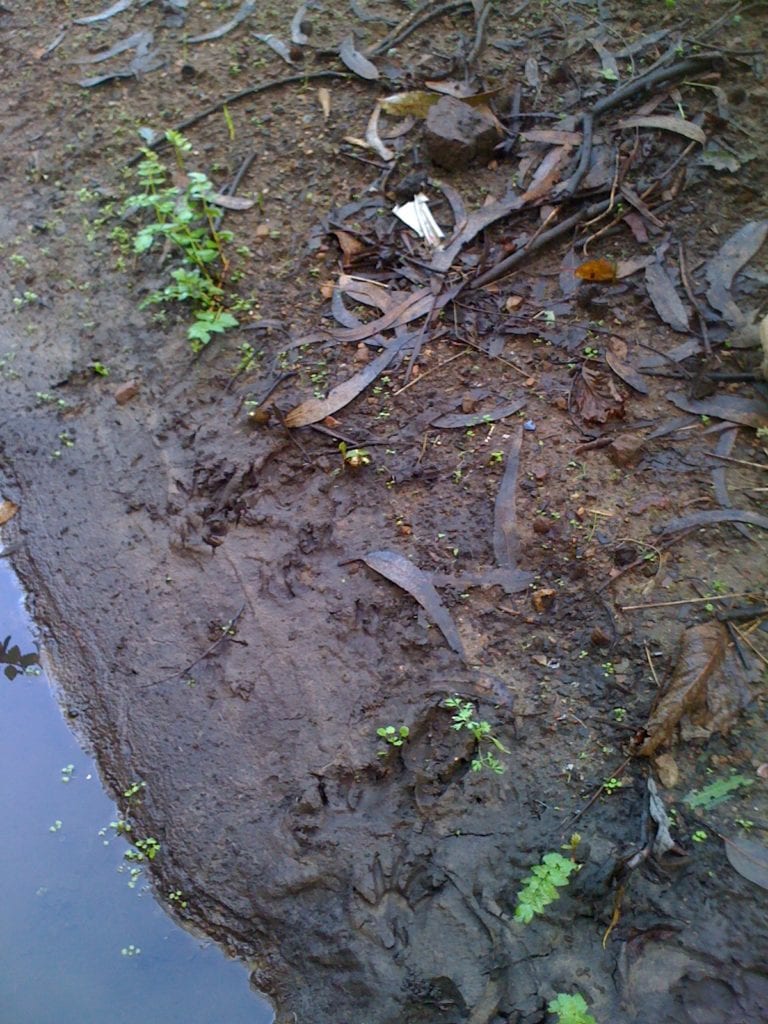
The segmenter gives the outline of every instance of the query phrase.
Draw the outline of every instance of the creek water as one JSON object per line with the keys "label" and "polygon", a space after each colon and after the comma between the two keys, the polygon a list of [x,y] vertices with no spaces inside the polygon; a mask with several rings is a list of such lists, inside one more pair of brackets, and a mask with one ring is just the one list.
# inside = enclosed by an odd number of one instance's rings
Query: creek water
{"label": "creek water", "polygon": [[123,858],[130,846],[108,826],[118,818],[115,806],[103,789],[93,760],[85,754],[67,726],[45,675],[34,665],[18,664],[18,655],[35,654],[36,646],[18,582],[0,557],[0,656],[0,732],[0,1023],[5,1024],[135,1024],[136,1019],[152,1024],[270,1024],[274,1017],[269,1003],[250,989],[244,965],[227,959],[213,943],[199,939],[175,924],[155,898],[143,878],[129,888],[131,862]]}

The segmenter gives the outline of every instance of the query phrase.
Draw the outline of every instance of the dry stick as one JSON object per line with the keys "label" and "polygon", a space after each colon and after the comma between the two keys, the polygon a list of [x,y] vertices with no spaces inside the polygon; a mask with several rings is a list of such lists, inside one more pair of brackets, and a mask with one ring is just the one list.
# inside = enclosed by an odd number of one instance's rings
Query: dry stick
{"label": "dry stick", "polygon": [[[354,77],[350,73],[328,70],[324,70],[287,76],[244,89],[213,104],[189,118],[174,126],[173,131],[181,132],[228,106],[244,98],[287,85],[325,78],[333,78],[350,79]],[[152,143],[152,149],[156,151],[165,147],[169,142],[163,137]],[[141,153],[128,160],[124,166],[129,167],[141,161],[144,157]]]}
{"label": "dry stick", "polygon": [[215,640],[200,656],[181,670],[163,678],[145,684],[139,688],[144,689],[152,685],[156,685],[176,679],[186,675],[197,665],[211,654],[226,640],[231,639],[234,628],[246,608],[245,602],[233,617],[221,626],[222,635]]}
{"label": "dry stick", "polygon": [[742,642],[766,665],[768,665],[768,658],[754,646],[748,637],[735,623],[728,623],[729,627],[732,627]]}
{"label": "dry stick", "polygon": [[768,470],[768,464],[755,463],[750,461],[742,460],[725,455],[710,451],[707,451],[702,454],[704,454],[714,458],[740,465],[764,470]]}
{"label": "dry stick", "polygon": [[626,83],[596,103],[590,112],[582,114],[582,129],[583,137],[579,163],[575,172],[563,187],[561,194],[573,196],[577,190],[588,168],[591,155],[593,125],[601,115],[615,107],[634,95],[667,80],[686,76],[702,67],[722,59],[720,53],[708,53],[689,58],[667,67],[661,67],[646,73]]}
{"label": "dry stick", "polygon": [[[583,808],[570,818],[565,819],[561,824],[564,826],[564,832],[573,827],[576,823],[597,800],[605,790],[605,785],[601,784],[594,794]],[[623,772],[632,759],[630,754],[621,764],[617,769],[608,776],[610,778],[618,778]]]}
{"label": "dry stick", "polygon": [[534,252],[544,247],[557,238],[566,233],[586,218],[595,216],[605,211],[608,207],[609,201],[605,200],[574,214],[561,223],[538,237],[535,244],[517,251],[509,256],[469,283],[470,288],[479,288],[498,279],[513,269]]}
{"label": "dry stick", "polygon": [[466,354],[466,350],[457,353],[413,379],[397,390],[392,393],[394,398],[406,390],[419,383],[425,378],[438,371],[450,363]]}
{"label": "dry stick", "polygon": [[621,611],[657,608],[679,606],[709,602],[730,600],[731,598],[756,597],[759,595],[749,592],[743,593],[731,593],[723,595],[706,596],[693,599],[683,599],[671,601],[634,605],[621,606]]}
{"label": "dry stick", "polygon": [[[245,175],[258,155],[256,150],[252,150],[245,158],[242,162],[230,184],[226,188],[225,194],[231,196],[235,195]],[[226,208],[223,208],[213,222],[214,231],[218,231],[227,212]]]}
{"label": "dry stick", "polygon": [[429,1],[406,17],[382,40],[374,46],[365,50],[364,54],[369,57],[381,55],[402,42],[421,27],[431,21],[444,15],[450,14],[463,8],[472,6],[471,0],[454,0],[436,7]]}
{"label": "dry stick", "polygon": [[660,685],[658,677],[652,659],[647,641],[644,641],[644,648],[646,657],[652,677],[657,688],[658,689]]}
{"label": "dry stick", "polygon": [[491,10],[491,4],[488,0],[482,8],[476,22],[476,30],[474,43],[467,57],[467,65],[471,68],[481,55],[486,46],[486,31],[487,23]]}
{"label": "dry stick", "polygon": [[711,355],[711,347],[705,315],[701,305],[696,298],[693,291],[687,269],[687,264],[684,245],[681,240],[679,243],[679,264],[682,283],[687,296],[696,312],[699,321],[705,352],[707,356]]}
{"label": "dry stick", "polygon": [[[610,578],[602,584],[596,589],[596,593],[600,593],[630,571],[645,563],[645,557],[641,556],[622,568],[616,575]],[[692,527],[671,538],[666,543],[660,544],[656,547],[659,551],[663,551],[670,547],[675,543],[685,538],[694,528]]]}

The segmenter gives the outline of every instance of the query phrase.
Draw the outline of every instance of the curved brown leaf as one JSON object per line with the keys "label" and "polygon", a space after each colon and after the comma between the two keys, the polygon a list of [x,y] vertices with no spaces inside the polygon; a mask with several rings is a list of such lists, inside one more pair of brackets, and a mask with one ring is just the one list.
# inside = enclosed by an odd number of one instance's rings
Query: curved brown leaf
{"label": "curved brown leaf", "polygon": [[392,342],[388,348],[359,372],[330,391],[325,399],[309,399],[290,411],[285,418],[285,425],[290,428],[301,427],[319,422],[348,404],[383,372],[406,343],[412,341],[412,335],[405,335]]}
{"label": "curved brown leaf", "polygon": [[378,550],[366,554],[362,559],[368,566],[407,592],[422,606],[429,617],[439,628],[452,650],[466,660],[463,645],[453,620],[441,600],[430,578],[417,566],[404,556],[396,552],[388,550]]}

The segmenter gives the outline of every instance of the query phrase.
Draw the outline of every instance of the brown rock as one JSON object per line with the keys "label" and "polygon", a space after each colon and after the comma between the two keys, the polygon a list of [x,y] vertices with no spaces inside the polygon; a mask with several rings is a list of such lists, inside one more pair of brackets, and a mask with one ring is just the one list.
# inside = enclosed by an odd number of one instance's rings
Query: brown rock
{"label": "brown rock", "polygon": [[115,402],[120,405],[124,405],[131,401],[139,392],[139,386],[136,381],[132,380],[124,383],[117,387],[114,393]]}
{"label": "brown rock", "polygon": [[464,169],[476,160],[489,160],[498,141],[498,132],[492,120],[486,115],[459,100],[449,96],[444,96],[430,108],[426,122],[425,139],[428,153],[433,163],[448,170]]}
{"label": "brown rock", "polygon": [[617,467],[630,467],[637,464],[643,452],[643,439],[636,435],[624,434],[617,437],[608,448],[608,453],[611,460]]}

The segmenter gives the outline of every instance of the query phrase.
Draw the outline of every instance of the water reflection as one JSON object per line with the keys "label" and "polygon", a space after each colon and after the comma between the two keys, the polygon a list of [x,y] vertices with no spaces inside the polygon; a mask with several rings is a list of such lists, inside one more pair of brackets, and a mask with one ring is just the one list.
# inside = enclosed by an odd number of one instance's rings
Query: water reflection
{"label": "water reflection", "polygon": [[92,761],[83,753],[64,722],[43,675],[30,675],[39,664],[16,582],[0,558],[0,663],[6,678],[0,675],[0,818],[3,834],[0,856],[0,1020],[5,1024],[92,1024],[103,1021],[132,1024],[139,1018],[151,1024],[269,1024],[273,1015],[269,1005],[250,990],[243,965],[227,960],[216,947],[193,937],[175,925],[145,887],[128,887],[129,872],[119,873],[127,846],[108,826],[118,815],[102,788]]}

